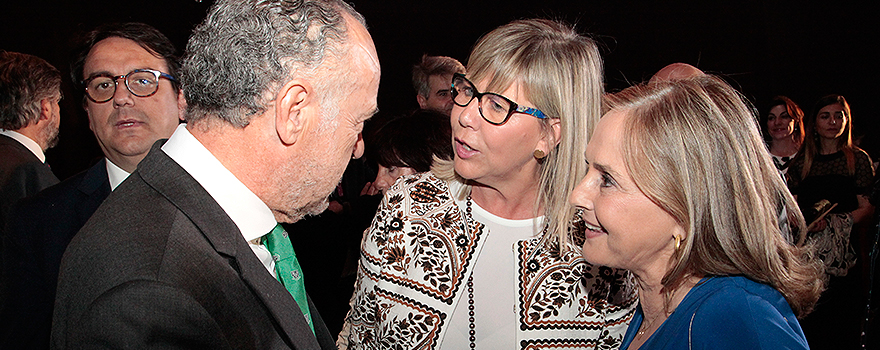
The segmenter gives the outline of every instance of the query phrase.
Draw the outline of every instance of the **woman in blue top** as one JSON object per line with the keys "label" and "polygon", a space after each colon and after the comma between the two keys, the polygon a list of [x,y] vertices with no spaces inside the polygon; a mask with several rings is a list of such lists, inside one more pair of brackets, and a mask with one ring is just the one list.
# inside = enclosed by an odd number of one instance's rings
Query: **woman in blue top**
{"label": "woman in blue top", "polygon": [[[823,287],[821,268],[804,247],[789,244],[780,233],[780,226],[790,224],[803,243],[804,221],[764,145],[755,119],[739,94],[719,78],[701,74],[694,77],[635,86],[607,98],[608,112],[600,119],[585,153],[589,172],[571,195],[571,202],[582,210],[583,256],[592,264],[628,269],[636,276],[640,302],[620,349],[804,349],[809,348],[797,319],[810,312]],[[785,208],[789,223],[780,223],[778,215]]]}

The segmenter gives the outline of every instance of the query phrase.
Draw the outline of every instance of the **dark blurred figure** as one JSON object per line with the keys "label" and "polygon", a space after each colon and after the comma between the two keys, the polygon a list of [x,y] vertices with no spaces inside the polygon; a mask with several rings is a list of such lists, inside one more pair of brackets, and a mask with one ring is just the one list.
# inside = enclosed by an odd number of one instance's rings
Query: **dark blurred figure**
{"label": "dark blurred figure", "polygon": [[465,68],[460,62],[453,58],[445,56],[433,56],[423,55],[421,61],[413,67],[412,81],[417,93],[417,101],[421,109],[430,109],[438,111],[448,116],[451,114],[452,104],[452,98],[450,92],[450,86],[453,74],[457,73],[461,74],[465,74]]}
{"label": "dark blurred figure", "polygon": [[372,190],[369,194],[384,193],[400,176],[429,171],[434,159],[452,160],[453,156],[451,129],[449,117],[437,111],[421,109],[414,112],[408,116],[393,120],[378,130],[374,144],[367,146],[367,155],[378,163],[378,173],[372,185]]}
{"label": "dark blurred figure", "polygon": [[[865,261],[864,268],[867,274],[865,281],[867,288],[867,298],[865,307],[861,315],[863,320],[861,344],[864,349],[880,349],[880,321],[877,317],[880,312],[880,279],[877,272],[878,264],[878,255],[880,255],[880,225],[875,225],[873,231],[868,231],[868,240],[866,249],[868,252],[868,259]],[[870,198],[871,204],[875,206],[880,205],[880,177],[876,176],[875,177]],[[880,212],[875,210],[874,217],[874,224],[880,222]]]}
{"label": "dark blurred figure", "polygon": [[773,98],[768,113],[761,115],[761,127],[762,127],[769,152],[777,168],[784,174],[788,169],[794,157],[800,149],[805,136],[803,121],[803,112],[795,102],[784,96],[777,96]]}
{"label": "dark blurred figure", "polygon": [[[31,55],[0,50],[0,272],[5,271],[5,266],[11,264],[10,259],[2,251],[7,239],[6,225],[13,205],[20,199],[34,194],[49,186],[58,183],[58,179],[45,162],[44,151],[57,144],[60,121],[61,78],[58,70],[43,59]],[[6,307],[7,287],[0,274],[0,311]],[[7,334],[5,329],[0,328],[0,348],[6,348],[3,344],[12,334]],[[0,317],[0,324],[8,322],[5,318]]]}
{"label": "dark blurred figure", "polygon": [[819,100],[813,112],[805,121],[806,137],[801,151],[793,161],[788,172],[790,190],[795,196],[808,224],[808,243],[814,245],[817,250],[817,256],[824,262],[829,280],[827,289],[817,304],[814,312],[802,321],[803,328],[811,347],[815,349],[856,349],[859,342],[860,321],[863,315],[865,288],[862,282],[866,243],[865,235],[875,208],[868,202],[874,175],[870,156],[852,143],[852,119],[849,105],[842,95],[829,95]]}
{"label": "dark blurred figure", "polygon": [[79,96],[89,117],[89,125],[96,137],[105,157],[88,169],[19,203],[11,212],[17,221],[11,222],[3,253],[9,260],[2,283],[9,289],[8,303],[0,312],[0,348],[21,349],[48,349],[56,285],[62,255],[70,241],[114,189],[133,172],[157,140],[170,137],[182,118],[185,104],[178,80],[178,66],[175,47],[164,35],[151,26],[140,23],[113,23],[100,26],[81,37],[71,63],[71,78],[83,96]]}
{"label": "dark blurred figure", "polygon": [[58,182],[57,178],[45,163],[45,151],[57,144],[60,121],[61,79],[59,71],[47,62],[39,57],[21,53],[0,51],[0,156],[0,225],[0,235],[4,232],[6,218],[12,205],[20,199],[34,194]]}

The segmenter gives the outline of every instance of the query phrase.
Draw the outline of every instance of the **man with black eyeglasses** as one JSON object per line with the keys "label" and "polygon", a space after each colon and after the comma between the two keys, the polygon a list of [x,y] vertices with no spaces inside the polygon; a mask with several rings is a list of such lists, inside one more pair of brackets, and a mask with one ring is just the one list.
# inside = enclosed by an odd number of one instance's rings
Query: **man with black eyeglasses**
{"label": "man with black eyeglasses", "polygon": [[3,285],[8,286],[9,294],[0,318],[0,349],[48,349],[57,280],[62,254],[73,237],[114,189],[134,171],[156,141],[170,136],[183,118],[185,102],[177,76],[179,65],[173,44],[155,28],[141,23],[115,23],[101,26],[83,36],[71,66],[71,75],[75,84],[83,94],[83,105],[88,115],[90,128],[94,133],[105,158],[89,169],[20,203],[10,216],[16,218],[10,224],[9,238],[3,248],[6,259]]}

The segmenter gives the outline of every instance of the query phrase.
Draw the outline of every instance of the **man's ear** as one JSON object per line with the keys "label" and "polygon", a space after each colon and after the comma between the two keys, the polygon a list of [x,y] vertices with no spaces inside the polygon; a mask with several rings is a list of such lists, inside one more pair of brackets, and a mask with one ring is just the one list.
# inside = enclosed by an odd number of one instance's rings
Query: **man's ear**
{"label": "man's ear", "polygon": [[278,92],[275,103],[276,108],[275,115],[276,120],[275,127],[281,141],[285,144],[294,144],[300,136],[314,104],[316,104],[315,92],[311,84],[306,81],[295,79],[285,84]]}
{"label": "man's ear", "polygon": [[179,115],[178,117],[181,122],[185,122],[185,115],[187,104],[183,90],[184,89],[179,89],[179,91],[177,99],[177,106],[179,111]]}
{"label": "man's ear", "polygon": [[47,98],[40,100],[40,115],[37,123],[44,120],[50,120],[52,117],[53,106],[53,101]]}
{"label": "man's ear", "polygon": [[427,99],[420,94],[417,94],[417,101],[420,106],[421,109],[427,109]]}

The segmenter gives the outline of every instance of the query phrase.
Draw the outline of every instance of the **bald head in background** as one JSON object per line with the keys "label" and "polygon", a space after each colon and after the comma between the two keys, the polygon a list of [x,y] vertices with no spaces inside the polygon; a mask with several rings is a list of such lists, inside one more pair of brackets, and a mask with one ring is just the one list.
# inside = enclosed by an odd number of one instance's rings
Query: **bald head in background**
{"label": "bald head in background", "polygon": [[683,63],[673,63],[664,67],[655,73],[649,81],[649,83],[652,83],[660,81],[666,81],[686,79],[702,75],[705,73],[697,68],[689,64]]}

